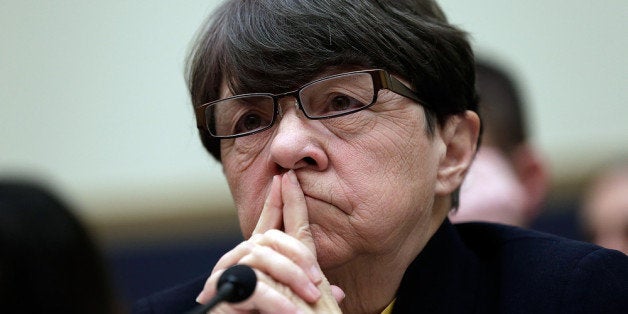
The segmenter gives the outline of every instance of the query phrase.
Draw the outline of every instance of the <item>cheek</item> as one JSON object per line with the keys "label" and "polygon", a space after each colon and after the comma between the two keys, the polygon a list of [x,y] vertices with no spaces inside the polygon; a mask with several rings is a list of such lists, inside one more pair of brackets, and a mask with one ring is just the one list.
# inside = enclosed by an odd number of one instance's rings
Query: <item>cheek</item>
{"label": "cheek", "polygon": [[365,207],[372,210],[386,212],[394,215],[403,210],[418,207],[433,195],[436,177],[435,159],[429,154],[424,153],[431,148],[427,145],[418,146],[414,143],[405,142],[395,146],[395,150],[388,147],[388,154],[380,153],[373,155],[370,159],[359,161],[364,165],[369,165],[364,168],[361,180],[356,181],[352,183],[366,186],[359,195],[359,199],[366,201]]}
{"label": "cheek", "polygon": [[438,157],[435,153],[434,143],[427,135],[420,122],[402,122],[394,120],[383,120],[372,131],[353,139],[350,150],[344,152],[343,158],[337,160],[337,170],[351,195],[353,210],[351,214],[353,221],[352,226],[364,237],[383,240],[378,245],[385,242],[387,238],[401,236],[415,226],[417,222],[429,219],[431,206],[433,202]]}
{"label": "cheek", "polygon": [[382,119],[372,131],[365,134],[359,139],[355,140],[355,155],[366,168],[377,173],[375,179],[380,178],[387,181],[387,185],[395,185],[408,186],[403,190],[423,184],[428,177],[435,177],[437,162],[433,142],[427,134],[422,124],[415,120],[387,118],[389,119]]}
{"label": "cheek", "polygon": [[260,177],[236,176],[228,176],[228,181],[238,216],[242,233],[247,238],[250,236],[256,225],[262,210],[265,197],[270,186],[267,180]]}
{"label": "cheek", "polygon": [[266,175],[265,168],[266,163],[259,153],[252,155],[241,152],[240,148],[236,149],[232,146],[222,150],[223,171],[226,178],[237,210],[241,228],[243,235],[248,238],[256,224],[272,181],[272,176]]}
{"label": "cheek", "polygon": [[268,130],[263,132],[248,136],[231,139],[225,139],[221,140],[221,160],[226,161],[230,161],[234,166],[233,168],[240,172],[247,168],[260,157],[270,138],[270,130]]}

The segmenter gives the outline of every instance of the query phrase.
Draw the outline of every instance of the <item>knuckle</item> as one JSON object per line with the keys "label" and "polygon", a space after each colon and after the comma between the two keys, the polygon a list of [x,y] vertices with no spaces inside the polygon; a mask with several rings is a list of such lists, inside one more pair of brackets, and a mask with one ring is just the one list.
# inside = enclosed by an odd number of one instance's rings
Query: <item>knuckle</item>
{"label": "knuckle", "polygon": [[256,246],[251,250],[250,254],[255,257],[261,257],[266,255],[270,253],[271,249],[265,246]]}
{"label": "knuckle", "polygon": [[258,243],[263,236],[262,234],[258,233],[256,233],[251,236],[248,241],[245,241],[245,243],[249,243],[250,245],[250,242],[254,243]]}
{"label": "knuckle", "polygon": [[305,225],[299,226],[296,230],[296,234],[298,238],[302,239],[303,238],[310,238],[311,236],[311,229],[309,224],[307,224]]}
{"label": "knuckle", "polygon": [[267,230],[264,234],[265,237],[272,240],[272,239],[276,239],[280,237],[281,237],[282,232],[276,229],[269,229],[271,230]]}
{"label": "knuckle", "polygon": [[237,264],[243,264],[251,266],[255,266],[256,264],[256,260],[255,256],[251,255],[246,255],[238,260]]}

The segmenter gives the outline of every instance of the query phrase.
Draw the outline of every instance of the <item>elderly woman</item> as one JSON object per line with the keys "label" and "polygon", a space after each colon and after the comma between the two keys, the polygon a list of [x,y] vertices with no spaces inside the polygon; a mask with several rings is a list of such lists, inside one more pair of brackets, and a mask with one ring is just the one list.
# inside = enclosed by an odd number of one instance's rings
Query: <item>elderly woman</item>
{"label": "elderly woman", "polygon": [[612,309],[625,305],[628,259],[620,253],[510,227],[487,224],[450,225],[446,215],[458,204],[458,190],[473,159],[481,129],[474,87],[474,57],[464,32],[450,25],[434,1],[236,0],[224,2],[201,31],[189,61],[188,82],[202,140],[209,152],[222,163],[237,209],[245,241],[224,255],[214,267],[210,276],[138,302],[136,313],[180,313],[210,300],[216,293],[216,284],[223,271],[234,264],[250,264],[259,278],[253,296],[240,303],[223,303],[214,309],[216,313],[381,313],[416,313],[561,312]]}

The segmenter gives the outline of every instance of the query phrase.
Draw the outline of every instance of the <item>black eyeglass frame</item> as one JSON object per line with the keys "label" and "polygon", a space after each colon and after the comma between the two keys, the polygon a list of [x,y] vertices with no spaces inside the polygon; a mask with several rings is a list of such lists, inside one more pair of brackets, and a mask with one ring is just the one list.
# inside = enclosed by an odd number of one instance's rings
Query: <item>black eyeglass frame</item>
{"label": "black eyeglass frame", "polygon": [[[208,132],[210,136],[220,139],[235,138],[250,135],[264,131],[270,128],[275,124],[276,118],[280,111],[279,100],[284,97],[292,96],[296,99],[298,108],[308,119],[315,120],[334,118],[354,113],[369,108],[377,102],[377,96],[380,90],[385,89],[415,101],[420,105],[427,108],[426,103],[421,100],[415,92],[385,70],[381,69],[370,69],[340,73],[320,78],[305,84],[295,90],[279,94],[265,93],[249,93],[232,96],[203,104],[195,108],[195,113],[198,129]],[[370,75],[373,83],[373,97],[371,103],[365,106],[339,113],[320,116],[311,116],[305,111],[300,98],[300,92],[305,88],[316,83],[334,78],[352,75],[366,73]],[[247,132],[231,135],[213,135],[206,120],[206,108],[220,102],[242,98],[255,97],[261,97],[269,97],[273,99],[273,114],[272,119],[268,126]]]}

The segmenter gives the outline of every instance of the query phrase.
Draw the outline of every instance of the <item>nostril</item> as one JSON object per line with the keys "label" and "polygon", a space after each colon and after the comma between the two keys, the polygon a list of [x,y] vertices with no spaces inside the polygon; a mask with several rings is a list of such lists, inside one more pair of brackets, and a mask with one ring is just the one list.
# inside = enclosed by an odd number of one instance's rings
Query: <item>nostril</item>
{"label": "nostril", "polygon": [[315,160],[311,157],[306,157],[302,159],[309,165],[315,165],[317,164]]}
{"label": "nostril", "polygon": [[303,167],[312,166],[317,166],[318,164],[316,160],[314,158],[310,157],[305,157],[301,159],[300,158],[299,162],[289,167],[284,167],[282,166],[278,163],[274,163],[274,172],[278,174],[284,174],[290,170],[292,169],[295,170]]}
{"label": "nostril", "polygon": [[277,164],[277,173],[282,175],[287,172],[290,170],[287,168],[281,167],[281,166]]}

